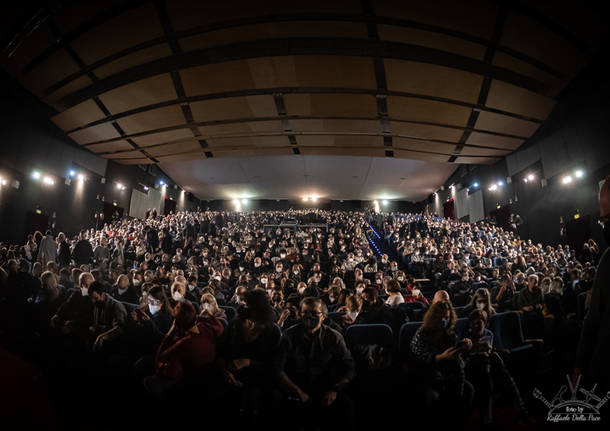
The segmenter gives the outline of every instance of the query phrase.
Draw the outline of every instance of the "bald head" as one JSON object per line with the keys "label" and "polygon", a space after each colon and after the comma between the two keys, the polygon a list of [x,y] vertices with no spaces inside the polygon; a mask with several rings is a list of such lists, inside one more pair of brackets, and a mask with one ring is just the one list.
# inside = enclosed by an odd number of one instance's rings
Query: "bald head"
{"label": "bald head", "polygon": [[607,177],[600,191],[600,196],[599,194],[600,202],[600,217],[610,216],[610,177]]}
{"label": "bald head", "polygon": [[450,301],[450,298],[446,290],[438,290],[435,294],[432,301],[433,304],[439,302],[446,302]]}

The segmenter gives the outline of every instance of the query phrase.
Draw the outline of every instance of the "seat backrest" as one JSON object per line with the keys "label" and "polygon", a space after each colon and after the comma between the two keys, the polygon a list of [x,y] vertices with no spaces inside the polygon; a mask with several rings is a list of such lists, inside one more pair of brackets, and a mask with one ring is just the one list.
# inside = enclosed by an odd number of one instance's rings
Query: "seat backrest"
{"label": "seat backrest", "polygon": [[412,339],[414,335],[417,330],[421,326],[422,322],[409,322],[402,325],[400,329],[399,336],[399,351],[400,357],[404,360],[409,356],[410,350],[410,344]]}
{"label": "seat backrest", "polygon": [[505,311],[507,312],[498,313],[492,316],[489,322],[489,328],[494,334],[494,347],[501,349],[511,349],[520,346],[524,343],[524,339],[522,331],[520,315],[515,311]]}
{"label": "seat backrest", "polygon": [[458,339],[461,339],[465,337],[467,333],[467,331],[469,327],[469,318],[465,317],[456,320],[455,325],[455,332]]}
{"label": "seat backrest", "polygon": [[513,293],[512,302],[512,304],[511,305],[513,310],[518,310],[519,308],[519,298],[520,294],[519,291]]}
{"label": "seat backrest", "polygon": [[458,318],[461,318],[463,314],[464,310],[466,306],[460,306],[458,307],[454,307],[454,310]]}
{"label": "seat backrest", "polygon": [[333,321],[338,323],[341,322],[342,319],[345,314],[344,312],[329,312],[327,317]]}
{"label": "seat backrest", "polygon": [[346,342],[348,346],[353,346],[358,344],[365,345],[371,345],[375,344],[388,347],[393,345],[393,339],[392,330],[390,326],[386,324],[358,324],[349,326],[346,330],[345,335]]}

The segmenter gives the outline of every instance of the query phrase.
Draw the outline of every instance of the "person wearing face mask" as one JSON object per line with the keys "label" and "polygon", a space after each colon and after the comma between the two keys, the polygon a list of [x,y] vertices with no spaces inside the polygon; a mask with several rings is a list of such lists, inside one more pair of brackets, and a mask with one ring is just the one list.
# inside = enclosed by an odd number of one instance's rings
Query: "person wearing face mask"
{"label": "person wearing face mask", "polygon": [[171,286],[170,290],[171,298],[170,303],[174,308],[176,304],[185,300],[186,288],[185,284],[178,282],[174,282]]}
{"label": "person wearing face mask", "polygon": [[84,342],[87,337],[87,332],[90,325],[91,327],[92,303],[88,292],[89,286],[95,281],[90,272],[84,272],[79,275],[78,282],[78,290],[75,290],[61,306],[57,310],[55,314],[51,319],[51,327],[59,330],[62,335],[72,335]]}
{"label": "person wearing face mask", "polygon": [[472,311],[476,310],[485,311],[487,316],[493,316],[496,312],[494,308],[491,303],[491,296],[488,289],[484,288],[478,288],[475,292],[468,304],[464,308],[461,315],[457,317],[464,317],[469,316]]}
{"label": "person wearing face mask", "polygon": [[388,295],[387,300],[386,298],[385,304],[392,307],[395,307],[405,302],[404,298],[400,290],[400,284],[395,280],[389,280],[387,284],[386,291]]}
{"label": "person wearing face mask", "polygon": [[465,379],[464,364],[461,355],[469,350],[473,344],[468,338],[458,342],[455,332],[455,322],[457,318],[450,302],[441,301],[433,304],[424,316],[424,321],[415,333],[411,341],[410,349],[414,359],[413,364],[413,371],[429,389],[437,393],[438,397],[437,405],[434,406],[457,422],[465,419],[469,413],[473,398],[474,390],[471,384]]}
{"label": "person wearing face mask", "polygon": [[326,307],[319,298],[307,297],[301,301],[300,308],[301,322],[287,329],[281,343],[279,359],[280,385],[286,394],[299,404],[293,404],[282,410],[286,416],[283,420],[295,420],[306,427],[322,423],[330,429],[354,428],[354,409],[351,400],[344,391],[345,386],[354,378],[355,364],[350,352],[341,334],[323,323],[327,313]]}
{"label": "person wearing face mask", "polygon": [[130,285],[128,275],[122,274],[118,276],[115,284],[111,290],[110,293],[116,300],[132,304],[136,304],[140,301],[134,289]]}
{"label": "person wearing face mask", "polygon": [[[591,291],[591,298],[588,312],[583,323],[572,378],[574,383],[584,374],[584,383],[593,382],[600,384],[602,390],[610,390],[610,369],[608,365],[610,361],[610,316],[610,273],[610,247],[607,247],[600,259]],[[610,245],[610,177],[607,177],[599,193],[600,217],[599,222],[603,229],[603,233],[607,244]]]}
{"label": "person wearing face mask", "polygon": [[219,307],[216,298],[210,293],[204,293],[199,300],[200,304],[200,309],[199,318],[204,319],[212,316],[218,319],[223,319],[227,322],[227,316],[224,310]]}
{"label": "person wearing face mask", "polygon": [[197,280],[198,282],[197,276],[192,275],[188,277],[187,287],[185,293],[185,298],[190,301],[198,304],[202,294],[201,289],[198,285]]}

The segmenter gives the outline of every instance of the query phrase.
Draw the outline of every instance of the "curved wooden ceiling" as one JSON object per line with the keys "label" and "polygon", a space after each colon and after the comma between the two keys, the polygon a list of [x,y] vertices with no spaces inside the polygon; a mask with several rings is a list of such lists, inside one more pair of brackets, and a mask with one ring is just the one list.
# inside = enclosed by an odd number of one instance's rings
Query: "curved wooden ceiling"
{"label": "curved wooden ceiling", "polygon": [[563,10],[553,2],[512,6],[491,0],[410,2],[381,0],[199,1],[110,1],[106,0],[61,7],[26,25],[5,50],[4,67],[28,89],[59,112],[51,119],[79,145],[101,156],[127,164],[167,163],[216,157],[287,155],[350,155],[406,158],[433,162],[490,163],[518,148],[550,114],[561,91],[582,68],[596,49],[602,19],[584,8]]}

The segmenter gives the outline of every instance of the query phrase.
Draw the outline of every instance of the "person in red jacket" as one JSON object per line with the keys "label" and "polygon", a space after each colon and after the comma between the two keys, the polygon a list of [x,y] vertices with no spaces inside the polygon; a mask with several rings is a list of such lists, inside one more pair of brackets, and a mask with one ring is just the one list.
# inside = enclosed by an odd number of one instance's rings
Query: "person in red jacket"
{"label": "person in red jacket", "polygon": [[174,322],[158,349],[156,357],[156,364],[157,370],[156,375],[147,377],[144,383],[147,389],[155,396],[160,398],[183,383],[196,382],[210,367],[216,359],[216,341],[222,335],[224,328],[221,322],[217,318],[210,316],[198,321],[196,308],[188,301],[178,303],[174,309]]}

